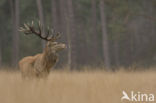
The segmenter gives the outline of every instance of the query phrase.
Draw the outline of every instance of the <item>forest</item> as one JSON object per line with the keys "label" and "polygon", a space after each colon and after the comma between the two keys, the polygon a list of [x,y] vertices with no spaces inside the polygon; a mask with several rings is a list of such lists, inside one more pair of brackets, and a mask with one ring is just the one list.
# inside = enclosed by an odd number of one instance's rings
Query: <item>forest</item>
{"label": "forest", "polygon": [[[0,103],[142,103],[155,103],[156,89],[156,12],[156,0],[0,0],[0,50]],[[61,34],[60,39],[58,33]],[[54,32],[47,32],[51,30]]]}
{"label": "forest", "polygon": [[33,21],[36,22],[40,21],[43,26],[44,32],[46,32],[48,25],[52,28],[57,32],[61,32],[61,39],[57,41],[67,44],[67,49],[61,52],[60,53],[59,62],[56,67],[68,66],[72,69],[78,69],[83,66],[92,66],[98,67],[103,66],[109,69],[111,68],[126,67],[151,67],[155,66],[156,62],[156,16],[155,12],[156,8],[156,0],[0,0],[0,29],[1,33],[0,42],[0,66],[2,67],[7,66],[16,67],[20,59],[26,56],[31,56],[41,52],[44,50],[44,42],[40,39],[33,35],[26,36],[23,32],[19,32],[19,28],[25,23]]}

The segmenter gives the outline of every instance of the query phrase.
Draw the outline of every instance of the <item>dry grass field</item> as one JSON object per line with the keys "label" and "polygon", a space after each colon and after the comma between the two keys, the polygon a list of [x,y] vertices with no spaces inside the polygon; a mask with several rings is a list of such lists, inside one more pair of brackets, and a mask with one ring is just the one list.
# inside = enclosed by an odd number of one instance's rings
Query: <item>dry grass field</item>
{"label": "dry grass field", "polygon": [[[31,80],[22,80],[21,76],[19,72],[14,72],[0,71],[0,103],[121,103],[122,91],[124,90],[127,92],[133,91],[138,92],[138,91],[142,93],[151,93],[156,94],[156,71],[152,71],[132,72],[121,71],[115,72],[94,71],[90,72],[67,72],[55,71],[51,72],[48,78],[43,80],[42,79],[38,80],[35,79]],[[130,103],[128,102],[123,102],[126,103]]]}

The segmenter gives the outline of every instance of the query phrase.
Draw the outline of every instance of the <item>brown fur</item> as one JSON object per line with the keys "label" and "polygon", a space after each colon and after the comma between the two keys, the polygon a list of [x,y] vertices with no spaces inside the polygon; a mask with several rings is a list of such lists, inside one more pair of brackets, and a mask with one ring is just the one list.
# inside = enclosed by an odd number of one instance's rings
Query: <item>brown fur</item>
{"label": "brown fur", "polygon": [[49,41],[46,46],[45,51],[44,49],[43,53],[35,55],[36,56],[31,56],[25,57],[21,60],[19,62],[19,67],[22,73],[22,76],[25,77],[46,77],[49,73],[51,68],[55,65],[58,60],[58,56],[57,52],[60,51],[66,47],[65,44],[60,44],[62,43],[58,44],[57,42],[53,42]]}

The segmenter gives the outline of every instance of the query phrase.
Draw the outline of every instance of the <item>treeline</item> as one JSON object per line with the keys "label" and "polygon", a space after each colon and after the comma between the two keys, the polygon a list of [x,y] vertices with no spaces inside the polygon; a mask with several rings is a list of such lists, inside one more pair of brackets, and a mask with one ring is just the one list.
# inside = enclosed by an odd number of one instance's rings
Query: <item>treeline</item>
{"label": "treeline", "polygon": [[62,38],[58,41],[67,43],[68,49],[60,53],[60,61],[57,66],[68,66],[72,69],[82,66],[103,66],[103,65],[107,68],[117,67],[124,66],[151,66],[155,65],[156,59],[156,17],[155,13],[156,7],[156,0],[8,0],[0,0],[0,23],[1,21],[0,29],[1,33],[0,44],[0,66],[16,66],[19,60],[25,56],[34,55],[42,51],[44,44],[40,39],[35,36],[26,36],[18,31],[19,27],[25,23],[34,20],[36,23],[39,19],[43,25],[44,31],[42,32],[46,32],[46,27],[49,26],[55,29],[55,31],[61,32]]}

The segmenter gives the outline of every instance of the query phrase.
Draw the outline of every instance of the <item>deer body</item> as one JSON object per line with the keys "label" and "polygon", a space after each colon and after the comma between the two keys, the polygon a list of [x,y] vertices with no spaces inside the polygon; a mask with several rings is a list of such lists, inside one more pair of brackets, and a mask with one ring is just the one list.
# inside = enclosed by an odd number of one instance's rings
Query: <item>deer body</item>
{"label": "deer body", "polygon": [[58,59],[58,56],[57,55],[53,53],[49,53],[49,54],[43,52],[42,54],[38,54],[34,56],[31,56],[23,58],[19,63],[19,67],[22,73],[23,78],[24,77],[28,76],[29,77],[35,76],[36,77],[44,77],[48,75],[50,71],[50,70],[56,63]]}
{"label": "deer body", "polygon": [[[62,43],[58,43],[53,41],[57,38],[53,36],[49,40],[48,37],[42,37],[41,32],[41,30],[39,30],[40,32],[35,31],[33,27],[33,26],[25,25],[25,28],[27,29],[22,28],[22,32],[23,31],[28,34],[34,33],[35,34],[45,40],[48,41],[44,50],[43,53],[38,54],[34,56],[30,56],[26,57],[19,61],[19,67],[21,71],[23,77],[46,77],[49,73],[51,68],[55,65],[58,60],[58,55],[57,53],[63,49],[66,48],[66,45]],[[31,24],[33,25],[33,23]]]}

